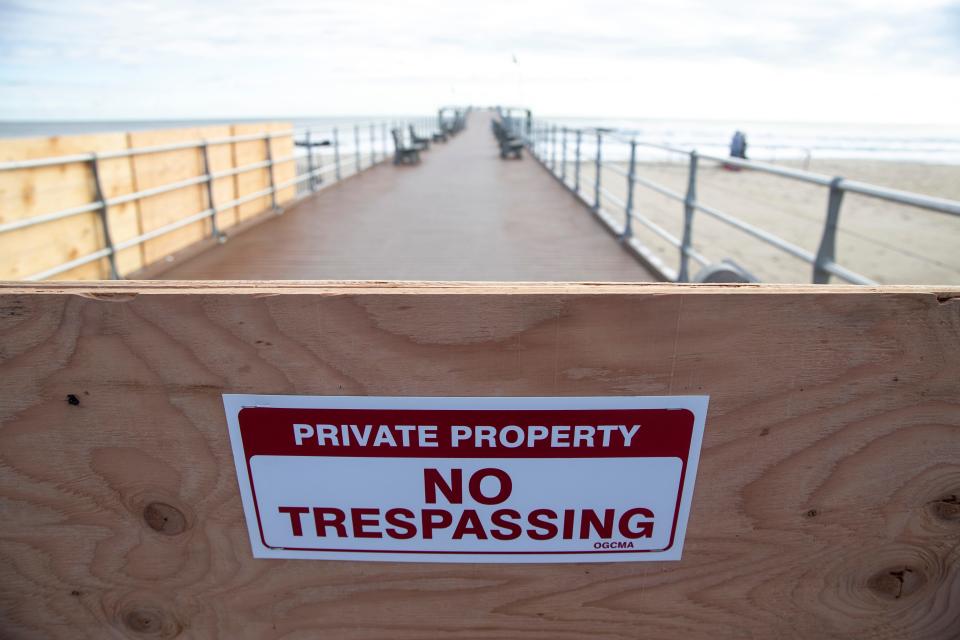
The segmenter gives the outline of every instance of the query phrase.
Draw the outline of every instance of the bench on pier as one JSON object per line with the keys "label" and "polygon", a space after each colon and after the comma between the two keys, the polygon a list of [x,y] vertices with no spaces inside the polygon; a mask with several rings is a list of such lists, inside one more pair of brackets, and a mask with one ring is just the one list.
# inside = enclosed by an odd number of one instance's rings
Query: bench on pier
{"label": "bench on pier", "polygon": [[451,119],[442,119],[440,122],[441,131],[448,136],[452,136],[455,135],[465,128],[465,119],[462,115],[458,115]]}
{"label": "bench on pier", "polygon": [[397,165],[408,163],[413,164],[420,162],[420,153],[421,147],[415,145],[409,146],[405,146],[402,134],[400,129],[394,128],[391,131],[395,147],[394,164]]}
{"label": "bench on pier", "polygon": [[493,132],[498,142],[500,149],[500,156],[505,159],[512,155],[514,158],[519,159],[522,157],[522,151],[524,144],[522,140],[510,133],[501,121],[494,119],[492,123]]}
{"label": "bench on pier", "polygon": [[441,142],[446,143],[448,140],[448,134],[445,130],[441,129],[433,132],[432,135],[432,141],[435,143]]}
{"label": "bench on pier", "polygon": [[414,126],[409,124],[409,130],[412,146],[419,148],[421,150],[429,150],[430,139],[423,137],[417,135]]}

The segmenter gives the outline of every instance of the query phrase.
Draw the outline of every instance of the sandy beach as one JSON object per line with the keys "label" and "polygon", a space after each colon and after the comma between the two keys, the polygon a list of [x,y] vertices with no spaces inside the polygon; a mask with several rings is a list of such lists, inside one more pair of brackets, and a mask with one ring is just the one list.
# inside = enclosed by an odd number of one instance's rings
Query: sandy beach
{"label": "sandy beach", "polygon": [[[884,284],[960,284],[960,256],[955,247],[960,238],[960,218],[847,193],[841,211],[836,256],[840,264]],[[828,192],[826,188],[750,171],[728,171],[713,163],[703,162],[699,170],[698,200],[758,226],[813,252],[817,251],[825,215]],[[812,266],[699,211],[694,220],[694,246],[712,261],[730,258],[764,282],[785,283],[810,282]],[[881,161],[813,159],[809,171],[845,177],[887,187],[960,200],[960,166]],[[638,185],[635,192],[635,210],[678,237],[682,234],[683,204]],[[686,191],[687,165],[679,163],[638,163],[638,175],[678,192]],[[635,220],[635,234],[672,268],[678,264],[678,250]],[[602,185],[622,200],[626,198],[626,178],[607,168],[602,175]],[[593,166],[585,162],[581,168],[581,186],[592,202]],[[623,221],[620,205],[605,199],[604,208]],[[572,184],[573,166],[568,166],[567,177]]]}

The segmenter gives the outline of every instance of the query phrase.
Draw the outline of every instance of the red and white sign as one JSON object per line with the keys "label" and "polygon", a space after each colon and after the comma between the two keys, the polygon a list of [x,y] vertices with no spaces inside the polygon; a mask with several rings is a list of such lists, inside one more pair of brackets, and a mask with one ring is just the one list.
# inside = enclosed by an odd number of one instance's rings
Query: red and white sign
{"label": "red and white sign", "polygon": [[224,404],[254,557],[429,562],[590,562],[680,560],[691,503],[708,402],[705,396],[643,397],[464,398],[355,397],[224,395]]}

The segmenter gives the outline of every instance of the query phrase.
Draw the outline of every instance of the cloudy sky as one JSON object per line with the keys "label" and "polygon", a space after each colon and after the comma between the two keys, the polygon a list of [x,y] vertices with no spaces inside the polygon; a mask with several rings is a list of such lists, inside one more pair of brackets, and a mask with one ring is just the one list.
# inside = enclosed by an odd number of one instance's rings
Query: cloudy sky
{"label": "cloudy sky", "polygon": [[561,2],[423,0],[251,1],[239,0],[105,2],[101,0],[0,0],[0,119],[144,119],[431,113],[441,104],[526,104],[543,116],[645,117],[838,122],[960,123],[960,1],[924,0],[652,0]]}

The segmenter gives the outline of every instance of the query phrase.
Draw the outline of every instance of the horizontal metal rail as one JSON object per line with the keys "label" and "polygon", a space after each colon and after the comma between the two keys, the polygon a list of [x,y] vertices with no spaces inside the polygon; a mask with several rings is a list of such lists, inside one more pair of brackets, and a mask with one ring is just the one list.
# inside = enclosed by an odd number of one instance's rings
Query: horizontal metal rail
{"label": "horizontal metal rail", "polygon": [[199,176],[170,183],[120,196],[105,199],[104,203],[108,206],[114,206],[167,193],[188,187],[205,183],[210,180],[210,176]]}
{"label": "horizontal metal rail", "polygon": [[259,141],[265,138],[273,139],[294,136],[294,129],[260,134],[246,134],[237,136],[198,140],[162,145],[139,147],[105,152],[67,155],[16,161],[10,161],[0,162],[0,171],[27,169],[87,162],[91,161],[94,155],[101,160],[120,158],[195,148],[200,148],[205,144],[211,146],[250,141]]}
{"label": "horizontal metal rail", "polygon": [[205,183],[210,181],[232,176],[293,161],[297,158],[291,155],[271,161],[262,161],[246,165],[229,170],[194,177],[118,196],[76,207],[55,212],[14,221],[0,225],[0,233],[6,232],[46,223],[72,216],[99,210],[103,205],[110,206],[115,206]]}
{"label": "horizontal metal rail", "polygon": [[833,178],[826,175],[771,164],[759,161],[729,157],[715,156],[707,154],[698,154],[701,159],[709,160],[723,164],[752,170],[821,186],[830,186]]}
{"label": "horizontal metal rail", "polygon": [[[622,240],[645,260],[663,279],[685,281],[689,279],[688,257],[705,266],[711,263],[692,247],[694,213],[699,211],[813,266],[813,283],[825,283],[833,276],[852,284],[870,285],[875,281],[835,262],[835,249],[837,224],[844,193],[850,193],[949,215],[960,216],[960,202],[952,200],[908,192],[758,161],[699,153],[695,150],[640,140],[633,133],[599,128],[569,128],[536,121],[527,135],[527,143],[535,157],[569,189],[580,196],[580,164],[588,161],[595,165],[594,188],[596,203],[588,203],[609,227],[614,219],[600,205],[600,198],[610,201],[625,212],[625,226],[621,233]],[[719,163],[827,188],[830,192],[827,212],[818,252],[811,252],[768,231],[709,205],[698,201],[696,193],[698,163],[702,160]],[[652,148],[686,157],[689,163],[687,192],[683,194],[637,174],[636,154],[631,151],[628,169],[602,160],[602,146],[605,140],[636,147]],[[684,208],[684,235],[679,238],[634,209],[633,186],[640,186],[682,203]],[[631,221],[637,221],[671,245],[679,249],[680,265],[677,269],[667,268],[657,256],[633,236]],[[566,164],[558,171],[555,152],[558,147],[565,148],[569,135],[575,136],[577,147],[574,164],[575,181],[572,188],[566,179]],[[600,182],[603,169],[625,179],[628,199],[622,199]],[[580,140],[596,140],[596,154],[589,158],[580,153]]]}
{"label": "horizontal metal rail", "polygon": [[115,244],[115,252],[134,247],[148,240],[156,238],[194,223],[211,217],[216,212],[212,209],[205,210],[147,232],[130,239]]}
{"label": "horizontal metal rail", "polygon": [[924,209],[937,212],[960,216],[960,202],[956,201],[888,188],[845,179],[842,179],[838,186],[843,191]]}
{"label": "horizontal metal rail", "polygon": [[269,196],[273,193],[275,188],[268,187],[264,189],[248,194],[217,206],[217,212],[221,212],[257,199]]}
{"label": "horizontal metal rail", "polygon": [[231,169],[218,172],[211,172],[210,177],[214,180],[229,177],[262,168],[268,168],[272,165],[281,164],[297,160],[296,155],[291,155],[286,157],[280,158],[273,160],[268,160],[260,161]]}
{"label": "horizontal metal rail", "polygon": [[697,203],[693,206],[698,210],[703,212],[760,240],[772,245],[797,258],[812,264],[815,260],[815,254],[789,242],[775,235],[710,206],[701,203]]}
{"label": "horizontal metal rail", "polygon": [[632,179],[635,184],[639,184],[665,196],[681,202],[685,201],[685,197],[681,194],[647,179],[636,176]]}
{"label": "horizontal metal rail", "polygon": [[59,265],[55,266],[44,271],[33,274],[24,278],[24,280],[31,281],[42,280],[59,274],[84,265],[99,259],[108,257],[114,254],[110,248],[104,248],[96,251],[92,253]]}
{"label": "horizontal metal rail", "polygon": [[280,183],[276,187],[278,191],[306,181],[312,178],[336,171],[336,167],[331,166],[326,168],[305,172],[295,177]]}
{"label": "horizontal metal rail", "polygon": [[602,196],[623,208],[627,207],[626,206],[626,202],[611,192],[605,187],[601,186],[600,189]]}
{"label": "horizontal metal rail", "polygon": [[[298,190],[295,200],[307,194],[300,195],[299,185],[309,181],[309,193],[319,190],[318,179],[332,173],[337,181],[342,180],[341,169],[353,166],[351,175],[370,168],[388,159],[388,126],[406,132],[411,126],[419,135],[428,136],[439,130],[439,123],[429,117],[415,120],[365,122],[361,124],[344,124],[322,129],[305,128],[203,139],[105,152],[76,154],[18,161],[0,162],[0,171],[26,170],[79,163],[88,165],[97,187],[95,199],[88,203],[0,224],[0,234],[44,224],[87,213],[99,212],[103,226],[106,246],[91,253],[27,276],[25,280],[42,280],[104,258],[108,258],[113,266],[116,253],[209,218],[214,238],[224,239],[217,226],[217,214],[258,199],[270,197],[275,209],[277,192],[296,186]],[[175,151],[195,148],[202,152],[204,172],[200,175],[108,198],[101,196],[97,165],[106,160]],[[199,185],[205,185],[209,206],[203,210],[123,241],[113,242],[110,237],[107,214],[108,208]],[[220,171],[210,170],[207,150],[210,146],[258,141],[267,145],[267,159]],[[270,186],[228,201],[215,203],[212,187],[214,181],[261,169],[269,170]],[[294,139],[294,148],[305,147],[303,155],[296,154],[273,158],[269,148],[273,139],[294,137],[302,133],[307,138],[304,144]],[[307,170],[283,181],[274,182],[274,167],[293,162],[298,172],[301,158],[306,160]],[[353,144],[342,145],[336,133],[348,129],[353,131]],[[323,167],[315,166],[314,157],[333,159],[333,163]],[[315,153],[314,147],[330,147],[328,155]],[[312,144],[309,140],[319,132],[327,138]],[[360,135],[361,127],[365,134],[362,144]],[[347,152],[348,157],[341,157],[341,149]]]}
{"label": "horizontal metal rail", "polygon": [[[682,241],[662,227],[643,215],[634,213],[631,217],[645,226],[669,243],[678,249],[682,247]],[[703,266],[709,266],[710,260],[696,250],[691,247],[687,249],[687,254]]]}
{"label": "horizontal metal rail", "polygon": [[32,217],[0,224],[0,233],[3,233],[27,227],[54,221],[81,214],[96,211],[102,208],[102,203],[98,201],[78,206]]}
{"label": "horizontal metal rail", "polygon": [[627,171],[623,170],[616,166],[608,163],[601,163],[602,167],[624,177],[628,179],[629,175]]}

